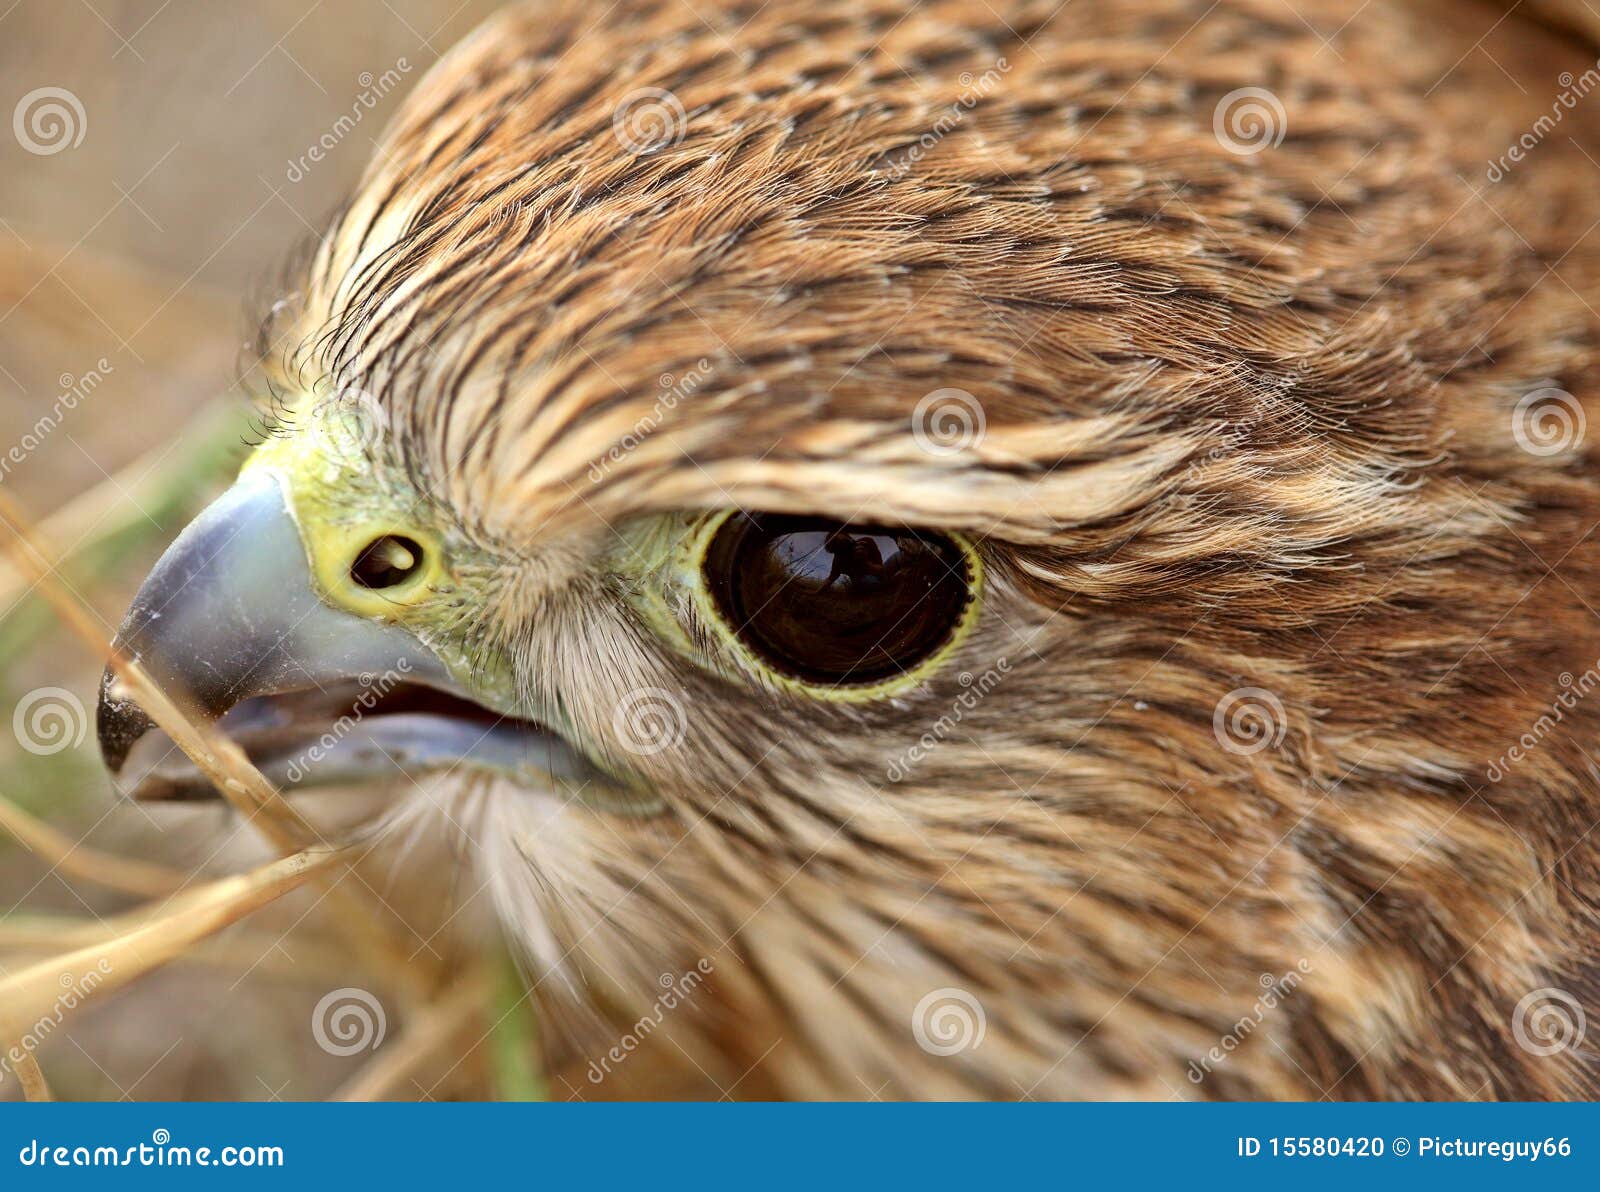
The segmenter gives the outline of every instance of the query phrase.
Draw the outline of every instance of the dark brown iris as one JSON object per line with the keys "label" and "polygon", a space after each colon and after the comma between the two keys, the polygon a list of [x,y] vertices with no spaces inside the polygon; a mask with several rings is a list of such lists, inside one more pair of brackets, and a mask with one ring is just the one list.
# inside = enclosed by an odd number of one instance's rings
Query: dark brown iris
{"label": "dark brown iris", "polygon": [[892,526],[849,525],[814,517],[735,514],[718,528],[705,558],[705,573],[716,604],[747,646],[780,671],[808,682],[861,684],[881,680],[912,668],[948,641],[969,599],[969,570],[961,547],[944,536]]}

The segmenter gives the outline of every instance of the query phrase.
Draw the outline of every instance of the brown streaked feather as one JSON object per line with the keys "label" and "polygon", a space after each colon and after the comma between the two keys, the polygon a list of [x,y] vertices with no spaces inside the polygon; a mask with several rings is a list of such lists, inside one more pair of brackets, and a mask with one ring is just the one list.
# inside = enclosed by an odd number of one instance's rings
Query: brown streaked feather
{"label": "brown streaked feather", "polygon": [[[353,384],[381,396],[417,476],[486,537],[525,553],[649,512],[746,507],[959,528],[979,539],[995,585],[962,667],[1011,658],[1013,672],[905,782],[884,783],[883,764],[961,695],[955,669],[891,706],[845,709],[738,692],[682,663],[631,661],[621,623],[545,650],[550,682],[667,673],[698,709],[684,756],[655,759],[669,821],[532,823],[512,794],[491,804],[504,908],[537,906],[569,988],[627,1022],[660,972],[715,954],[714,1004],[663,1029],[718,1090],[756,1068],[763,1090],[830,1096],[1560,1097],[1600,1093],[1590,1048],[1537,1057],[1513,1041],[1513,1009],[1527,992],[1556,984],[1595,1006],[1596,712],[1585,705],[1500,783],[1484,771],[1600,653],[1595,606],[1600,494],[1588,441],[1546,457],[1521,451],[1510,430],[1518,398],[1557,385],[1600,418],[1600,168],[1594,121],[1568,123],[1497,183],[1484,170],[1547,109],[1558,71],[1591,68],[1593,52],[1490,4],[1127,0],[1096,4],[777,0],[709,6],[633,1],[508,8],[419,84],[272,332],[282,385]],[[919,997],[943,985],[978,990],[989,1028],[981,1048],[945,1059],[916,1048],[908,1024]],[[1243,757],[1218,748],[1211,719],[1220,698],[1240,686],[1270,689],[1286,708],[1282,747]],[[1288,116],[1283,144],[1246,157],[1221,146],[1211,124],[1219,99],[1239,87],[1270,88]],[[933,456],[912,435],[916,403],[944,387],[976,396],[986,431],[972,451]],[[1262,979],[1305,961],[1305,984],[1200,1086],[1186,1067],[1250,1010]],[[640,156],[618,142],[612,116],[638,88],[670,90],[685,111],[681,140]],[[590,467],[658,405],[662,382],[703,360],[710,377],[596,481]],[[1003,58],[1001,79],[907,169],[907,153]],[[605,697],[573,710],[603,735]]]}

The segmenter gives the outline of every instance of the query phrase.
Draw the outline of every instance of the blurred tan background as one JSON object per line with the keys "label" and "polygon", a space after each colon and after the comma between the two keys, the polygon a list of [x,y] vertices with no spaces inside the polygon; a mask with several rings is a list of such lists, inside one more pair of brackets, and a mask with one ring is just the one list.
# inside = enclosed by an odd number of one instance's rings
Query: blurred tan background
{"label": "blurred tan background", "polygon": [[[362,167],[387,118],[432,62],[494,6],[486,0],[260,0],[242,1],[0,0],[0,487],[24,504],[67,558],[62,574],[96,609],[108,635],[137,579],[180,526],[218,488],[236,456],[246,408],[235,392],[251,297],[268,298],[284,257],[315,233]],[[61,1098],[321,1098],[338,1086],[349,1065],[310,1046],[306,1025],[314,1002],[336,982],[360,983],[341,955],[292,926],[306,907],[283,904],[250,925],[257,964],[207,961],[166,970],[51,1034],[37,1054]],[[155,817],[113,799],[96,760],[92,724],[84,736],[41,751],[17,749],[13,732],[0,731],[0,794],[60,829],[69,840],[190,870],[211,862],[226,813],[213,807]],[[69,875],[0,833],[0,975],[58,949],[65,931],[135,905],[138,899]],[[99,665],[8,566],[0,565],[0,713],[8,723],[27,694],[59,686],[92,712]],[[0,1100],[18,1097],[18,1081],[0,1073]],[[411,1093],[440,1097],[459,1091],[449,1083]]]}
{"label": "blurred tan background", "polygon": [[[23,427],[51,407],[62,375],[80,376],[105,357],[115,370],[93,400],[94,414],[63,428],[62,441],[5,477],[41,509],[52,508],[162,439],[178,421],[228,383],[248,329],[241,324],[242,300],[271,281],[288,249],[317,232],[361,167],[388,116],[426,67],[496,5],[483,0],[264,0],[119,3],[114,0],[0,0],[0,255],[0,427]],[[20,100],[41,88],[67,89],[82,103],[81,140],[45,154],[29,152],[14,134]],[[356,109],[362,120],[320,161],[290,181],[292,164]],[[381,98],[374,95],[389,70],[400,83]]]}

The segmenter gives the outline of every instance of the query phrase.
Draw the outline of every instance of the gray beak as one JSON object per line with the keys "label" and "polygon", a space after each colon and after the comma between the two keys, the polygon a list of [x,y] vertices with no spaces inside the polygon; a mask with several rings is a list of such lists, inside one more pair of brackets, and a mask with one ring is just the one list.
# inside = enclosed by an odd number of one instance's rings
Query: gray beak
{"label": "gray beak", "polygon": [[[611,784],[563,738],[542,725],[477,702],[433,651],[406,628],[336,608],[317,595],[301,534],[278,478],[260,471],[239,482],[192,522],[161,557],[135,598],[115,639],[189,715],[219,725],[281,789],[359,782],[464,766],[507,774],[534,786]],[[139,705],[121,694],[112,670],[101,681],[97,728],[104,761],[120,791],[141,799],[188,799],[212,795],[211,787]]]}
{"label": "gray beak", "polygon": [[[162,556],[138,592],[115,638],[186,711],[213,723],[251,698],[298,690],[325,691],[348,681],[389,675],[446,692],[456,687],[442,662],[408,631],[334,609],[316,596],[300,535],[277,479],[263,473],[235,485],[192,522]],[[135,745],[156,728],[136,702],[118,697],[112,671],[103,677],[98,708],[98,732],[104,764],[119,777]]]}

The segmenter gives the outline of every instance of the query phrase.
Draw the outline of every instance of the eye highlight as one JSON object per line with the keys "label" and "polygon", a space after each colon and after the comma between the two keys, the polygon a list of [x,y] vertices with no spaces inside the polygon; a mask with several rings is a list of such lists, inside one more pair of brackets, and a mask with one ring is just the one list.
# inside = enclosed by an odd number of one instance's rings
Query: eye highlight
{"label": "eye highlight", "polygon": [[706,546],[702,566],[706,589],[719,616],[736,639],[755,658],[784,677],[811,686],[859,688],[888,682],[916,671],[950,646],[968,621],[977,581],[977,566],[970,550],[953,538],[927,531],[873,524],[846,524],[818,517],[734,513],[717,525]]}

